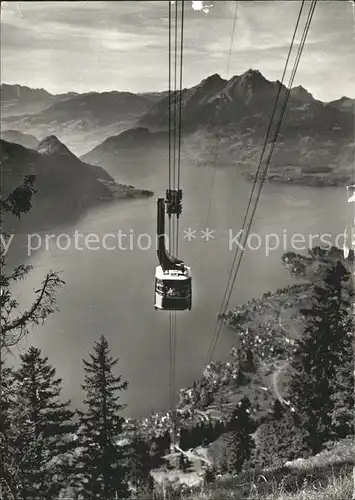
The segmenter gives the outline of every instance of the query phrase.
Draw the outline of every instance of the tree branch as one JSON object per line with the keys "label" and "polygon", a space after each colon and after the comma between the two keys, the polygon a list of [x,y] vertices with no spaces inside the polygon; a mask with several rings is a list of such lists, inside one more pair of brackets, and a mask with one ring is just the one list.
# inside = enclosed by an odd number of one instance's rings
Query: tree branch
{"label": "tree branch", "polygon": [[[43,323],[47,316],[57,310],[54,306],[56,301],[55,296],[55,290],[63,285],[64,281],[61,280],[56,273],[50,271],[46,276],[41,288],[34,292],[39,295],[31,307],[26,311],[12,321],[1,326],[0,329],[1,336],[0,343],[0,348],[6,346],[8,347],[16,344],[28,331],[29,326],[35,324]],[[14,337],[16,338],[5,339],[5,335],[14,330],[20,330],[20,335]]]}

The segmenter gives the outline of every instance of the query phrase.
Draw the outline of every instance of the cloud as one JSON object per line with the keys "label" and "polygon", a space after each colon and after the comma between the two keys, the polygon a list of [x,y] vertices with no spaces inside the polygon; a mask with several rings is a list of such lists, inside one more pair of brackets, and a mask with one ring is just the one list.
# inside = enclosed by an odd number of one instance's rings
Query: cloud
{"label": "cloud", "polygon": [[[1,40],[2,50],[2,80],[11,83],[23,83],[35,87],[43,87],[52,92],[103,90],[115,89],[141,92],[149,90],[165,90],[168,86],[168,1],[137,1],[47,2],[2,2]],[[236,7],[236,1],[212,1],[189,3],[189,9],[185,6],[183,87],[192,86],[214,72],[226,78],[230,48],[232,43],[229,76],[240,74],[251,67],[258,69],[270,80],[278,80],[281,76],[301,1],[239,1],[234,37],[232,41],[233,24]],[[354,25],[351,2],[323,2],[319,0],[297,74],[295,79],[318,98],[328,100],[344,95],[353,96]],[[304,24],[310,3],[306,1],[301,25]],[[300,41],[302,29],[295,40]]]}

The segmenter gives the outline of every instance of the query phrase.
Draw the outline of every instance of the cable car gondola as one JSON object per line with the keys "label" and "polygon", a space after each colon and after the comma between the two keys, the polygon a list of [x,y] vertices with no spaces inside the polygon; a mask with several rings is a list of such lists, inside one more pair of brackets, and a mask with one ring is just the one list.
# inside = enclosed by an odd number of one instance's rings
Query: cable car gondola
{"label": "cable car gondola", "polygon": [[155,278],[155,309],[166,310],[191,310],[192,295],[191,276],[191,269],[180,260],[172,256],[166,251],[165,242],[165,201],[162,197],[157,200],[157,229],[158,245],[157,252],[160,265],[156,267]]}
{"label": "cable car gondola", "polygon": [[172,310],[191,310],[191,271],[189,267],[184,266],[184,271],[176,270],[163,270],[162,266],[157,266],[155,276],[155,309]]}

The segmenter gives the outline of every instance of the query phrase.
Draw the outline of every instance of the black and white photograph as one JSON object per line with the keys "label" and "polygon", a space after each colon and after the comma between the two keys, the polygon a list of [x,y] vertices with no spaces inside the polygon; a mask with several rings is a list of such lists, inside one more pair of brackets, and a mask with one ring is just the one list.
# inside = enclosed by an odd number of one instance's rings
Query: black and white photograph
{"label": "black and white photograph", "polygon": [[0,500],[355,500],[355,340],[355,0],[168,0],[54,1],[1,1],[0,218]]}

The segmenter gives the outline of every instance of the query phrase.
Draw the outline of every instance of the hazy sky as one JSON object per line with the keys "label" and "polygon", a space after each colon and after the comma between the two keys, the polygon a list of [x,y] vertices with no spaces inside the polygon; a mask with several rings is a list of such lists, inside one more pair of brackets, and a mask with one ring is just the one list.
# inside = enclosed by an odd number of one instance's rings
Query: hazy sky
{"label": "hazy sky", "polygon": [[[89,91],[126,90],[137,92],[166,90],[168,86],[168,1],[156,1],[54,1],[1,2],[1,69],[2,83],[17,83],[58,93],[69,91],[85,92]],[[343,96],[355,97],[355,15],[353,3],[347,0],[319,1],[294,84],[303,85],[317,98],[327,101]],[[280,80],[301,1],[252,1],[238,1],[237,21],[228,78],[250,68],[257,69],[269,80]],[[183,86],[189,87],[215,72],[226,78],[234,15],[237,1],[213,1],[203,2],[207,9],[197,10],[202,3],[185,0],[185,24]],[[303,22],[311,3],[306,1]],[[300,29],[297,41],[301,37]]]}

